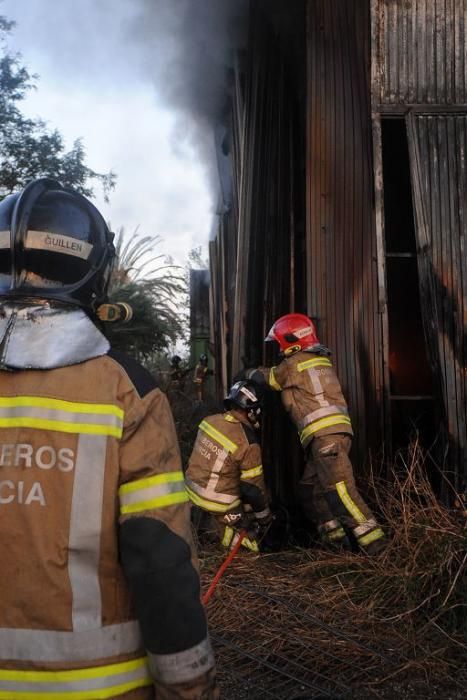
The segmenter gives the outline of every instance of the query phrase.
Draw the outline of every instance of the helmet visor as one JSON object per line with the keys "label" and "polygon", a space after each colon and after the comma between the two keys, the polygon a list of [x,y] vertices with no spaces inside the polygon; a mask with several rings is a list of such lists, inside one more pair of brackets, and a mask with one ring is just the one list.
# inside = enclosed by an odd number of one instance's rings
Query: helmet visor
{"label": "helmet visor", "polygon": [[267,342],[276,341],[277,339],[275,335],[275,324],[273,324],[273,325],[269,331],[267,336],[264,338],[264,342]]}

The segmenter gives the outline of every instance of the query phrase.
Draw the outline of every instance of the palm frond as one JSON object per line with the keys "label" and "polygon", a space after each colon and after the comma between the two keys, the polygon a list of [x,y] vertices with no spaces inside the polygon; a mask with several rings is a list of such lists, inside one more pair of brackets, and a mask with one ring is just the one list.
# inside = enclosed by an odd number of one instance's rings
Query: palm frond
{"label": "palm frond", "polygon": [[187,285],[184,270],[180,266],[167,264],[167,256],[159,251],[162,240],[160,236],[140,235],[137,228],[126,241],[124,228],[119,228],[114,245],[117,252],[117,262],[112,274],[109,296],[111,302],[125,302],[130,305],[133,311],[133,318],[126,324],[105,324],[108,336],[113,346],[129,353],[141,360],[148,360],[157,353],[186,336],[187,312]]}

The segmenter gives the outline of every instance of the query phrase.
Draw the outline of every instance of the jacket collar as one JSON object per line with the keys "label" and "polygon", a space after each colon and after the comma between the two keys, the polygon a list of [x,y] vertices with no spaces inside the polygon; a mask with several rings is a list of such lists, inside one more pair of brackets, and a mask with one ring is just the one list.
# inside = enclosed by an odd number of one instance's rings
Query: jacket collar
{"label": "jacket collar", "polygon": [[236,411],[234,408],[224,413],[224,418],[227,422],[236,423],[241,423],[250,427],[252,427],[247,417],[240,412]]}
{"label": "jacket collar", "polygon": [[55,307],[46,302],[35,305],[8,302],[0,306],[0,369],[50,369],[72,365],[107,354],[110,348],[109,342],[82,309],[71,307]]}
{"label": "jacket collar", "polygon": [[302,350],[303,352],[312,353],[323,356],[331,356],[332,354],[330,350],[325,346],[321,344],[315,344]]}

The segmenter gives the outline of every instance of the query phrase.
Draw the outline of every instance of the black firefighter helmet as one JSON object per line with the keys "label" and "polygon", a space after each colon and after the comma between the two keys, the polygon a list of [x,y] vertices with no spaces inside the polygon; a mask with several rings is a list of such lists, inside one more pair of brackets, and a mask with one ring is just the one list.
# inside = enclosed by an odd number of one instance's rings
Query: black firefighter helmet
{"label": "black firefighter helmet", "polygon": [[260,419],[263,402],[257,386],[253,382],[246,380],[242,380],[233,384],[224,400],[224,405],[225,409],[239,408],[246,411],[249,421],[255,428],[259,428],[260,424]]}
{"label": "black firefighter helmet", "polygon": [[0,299],[15,300],[47,300],[79,306],[94,312],[105,299],[115,253],[113,237],[100,213],[90,201],[76,191],[64,187],[54,179],[42,178],[29,183],[22,192],[10,195],[0,202]]}

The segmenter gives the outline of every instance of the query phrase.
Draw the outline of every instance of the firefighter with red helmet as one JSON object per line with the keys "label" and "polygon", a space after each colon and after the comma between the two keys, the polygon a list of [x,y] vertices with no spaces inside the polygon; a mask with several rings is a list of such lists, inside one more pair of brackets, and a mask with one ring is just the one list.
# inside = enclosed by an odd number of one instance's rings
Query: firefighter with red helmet
{"label": "firefighter with red helmet", "polygon": [[135,700],[218,699],[204,609],[200,601],[200,585],[190,527],[190,510],[173,421],[166,399],[150,375],[137,362],[111,349],[97,317],[104,304],[115,252],[112,235],[98,210],[85,197],[46,178],[31,182],[22,192],[6,197],[0,204],[0,535],[2,558],[2,604],[0,608],[0,698],[44,697]]}
{"label": "firefighter with red helmet", "polygon": [[265,383],[274,390],[280,391],[283,404],[297,428],[300,440],[306,456],[306,466],[300,485],[300,497],[306,515],[316,523],[324,541],[331,544],[350,548],[349,532],[356,541],[360,549],[370,554],[375,553],[382,548],[385,537],[374,516],[357,489],[349,456],[353,432],[346,402],[333,366],[329,349],[320,344],[313,322],[304,314],[292,313],[279,318],[273,325],[265,340],[278,342],[282,359],[279,365],[269,368],[262,367],[246,370],[246,377],[261,384]]}
{"label": "firefighter with red helmet", "polygon": [[223,546],[230,548],[235,545],[240,530],[245,529],[251,534],[242,541],[243,546],[254,552],[259,551],[255,534],[270,522],[271,516],[265,486],[258,433],[260,425],[262,403],[258,394],[258,388],[253,382],[239,381],[233,385],[224,401],[225,412],[209,416],[201,422],[185,476],[187,492],[193,503],[214,516]]}

